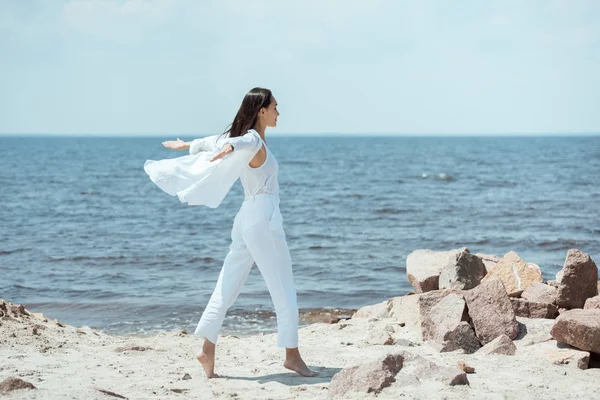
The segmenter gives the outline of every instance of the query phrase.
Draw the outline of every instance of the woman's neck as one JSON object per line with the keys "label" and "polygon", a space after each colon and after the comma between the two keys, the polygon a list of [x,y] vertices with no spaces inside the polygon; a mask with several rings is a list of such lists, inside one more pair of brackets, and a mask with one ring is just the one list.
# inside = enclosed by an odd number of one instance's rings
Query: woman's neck
{"label": "woman's neck", "polygon": [[253,127],[253,129],[257,131],[262,139],[265,140],[266,125],[264,125],[259,121],[257,121]]}

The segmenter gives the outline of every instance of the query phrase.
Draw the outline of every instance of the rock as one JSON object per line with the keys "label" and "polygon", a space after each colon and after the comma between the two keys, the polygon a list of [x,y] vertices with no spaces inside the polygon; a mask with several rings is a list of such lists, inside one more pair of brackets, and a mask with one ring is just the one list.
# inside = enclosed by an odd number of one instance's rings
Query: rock
{"label": "rock", "polygon": [[19,378],[14,378],[10,377],[3,380],[5,381],[0,382],[0,394],[5,394],[15,390],[26,389],[37,389],[34,385]]}
{"label": "rock", "polygon": [[436,381],[450,386],[459,385],[468,385],[469,383],[466,373],[456,368],[441,366],[434,363],[420,356],[408,352],[404,352],[404,361],[402,369],[396,378],[402,382],[407,380],[406,377],[416,377],[418,381]]}
{"label": "rock", "polygon": [[436,342],[441,344],[441,346],[435,346],[441,352],[449,352],[461,349],[467,354],[475,353],[482,346],[478,338],[477,338],[473,329],[469,323],[462,321],[452,329],[447,331],[436,339]]}
{"label": "rock", "polygon": [[[467,353],[472,353],[481,347],[480,343],[476,336],[471,326],[466,322],[469,319],[466,308],[466,304],[462,295],[456,293],[434,292],[430,292],[422,296],[420,303],[424,305],[420,307],[422,335],[424,340],[433,340],[442,346],[433,346],[441,352],[447,352],[462,349]],[[429,301],[437,297],[437,302],[433,306],[429,307]]]}
{"label": "rock", "polygon": [[540,318],[553,319],[558,316],[558,309],[556,305],[544,303],[535,302],[517,298],[510,298],[513,308],[515,315],[520,317],[531,318]]}
{"label": "rock", "polygon": [[592,309],[574,309],[563,312],[557,319],[551,330],[551,334],[553,338],[560,342],[566,343],[581,350],[600,353],[600,310]]}
{"label": "rock", "polygon": [[595,296],[587,299],[584,306],[584,309],[600,309],[600,294],[599,296]]}
{"label": "rock", "polygon": [[546,353],[546,358],[550,361],[555,364],[563,365],[567,365],[575,367],[579,369],[587,369],[589,364],[590,356],[590,352],[581,351],[573,349],[554,349]]}
{"label": "rock", "polygon": [[470,373],[474,373],[475,372],[475,368],[472,367],[465,363],[464,361],[460,360],[457,363],[457,367],[461,370],[468,374]]}
{"label": "rock", "polygon": [[598,269],[596,265],[589,255],[576,249],[570,249],[567,254],[563,268],[557,273],[556,278],[558,285],[558,289],[556,303],[559,307],[570,309],[577,308],[583,308],[586,300],[591,297],[598,295]]}
{"label": "rock", "polygon": [[372,317],[381,318],[385,318],[389,316],[390,300],[373,305],[369,305],[362,307],[353,314],[351,318],[374,318]]}
{"label": "rock", "polygon": [[517,296],[535,282],[543,282],[541,271],[537,265],[524,262],[515,252],[511,251],[504,256],[498,263],[496,267],[483,278],[484,281],[497,277],[501,279],[509,296]]}
{"label": "rock", "polygon": [[441,271],[439,279],[439,289],[452,289],[467,290],[476,287],[487,274],[486,268],[482,260],[475,255],[471,254],[467,251],[462,251],[449,257],[450,261]]}
{"label": "rock", "polygon": [[468,315],[466,309],[466,305],[463,296],[452,292],[439,291],[429,292],[419,298],[419,308],[421,323],[421,327],[423,340],[436,340],[447,332],[453,329],[462,321],[468,321]]}
{"label": "rock", "polygon": [[487,272],[488,273],[495,268],[497,264],[500,260],[501,259],[499,256],[495,255],[490,255],[482,253],[476,253],[475,255],[479,257],[485,265]]}
{"label": "rock", "polygon": [[485,345],[475,353],[482,355],[498,354],[505,355],[514,355],[516,351],[516,347],[508,335],[503,334],[498,337]]}
{"label": "rock", "polygon": [[329,385],[329,396],[342,396],[349,392],[374,393],[378,393],[385,388],[391,385],[395,380],[395,376],[401,369],[403,365],[404,353],[389,354],[379,360],[362,365],[345,368],[334,375]]}
{"label": "rock", "polygon": [[419,309],[419,299],[421,295],[415,294],[392,298],[390,305],[390,316],[396,319],[400,324],[404,324],[406,330],[411,333],[416,341],[422,341],[421,324]]}
{"label": "rock", "polygon": [[368,344],[377,345],[391,345],[395,344],[395,340],[388,331],[382,330],[373,329],[368,331],[367,336],[365,340]]}
{"label": "rock", "polygon": [[442,270],[447,264],[452,256],[459,252],[464,251],[469,252],[467,248],[448,251],[415,250],[407,256],[406,267],[408,279],[417,294],[439,289],[439,277]]}
{"label": "rock", "polygon": [[505,288],[501,279],[497,278],[485,280],[477,287],[463,293],[467,305],[468,311],[478,339],[485,345],[504,333],[511,339],[514,339],[517,335],[519,330],[513,309]]}
{"label": "rock", "polygon": [[525,289],[521,295],[521,297],[527,300],[540,303],[555,304],[558,290],[557,291],[557,287],[538,282],[534,282],[526,289]]}
{"label": "rock", "polygon": [[182,380],[189,380],[193,378],[187,373],[186,372],[182,378]]}

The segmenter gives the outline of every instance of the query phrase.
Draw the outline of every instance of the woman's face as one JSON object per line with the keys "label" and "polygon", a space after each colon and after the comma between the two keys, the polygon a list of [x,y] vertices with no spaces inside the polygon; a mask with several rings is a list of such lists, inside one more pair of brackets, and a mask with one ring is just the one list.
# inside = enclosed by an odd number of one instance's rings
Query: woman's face
{"label": "woman's face", "polygon": [[261,108],[260,113],[259,112],[261,118],[267,126],[271,127],[275,127],[277,124],[277,119],[280,114],[277,109],[277,103],[275,98],[271,96],[271,104],[267,107]]}

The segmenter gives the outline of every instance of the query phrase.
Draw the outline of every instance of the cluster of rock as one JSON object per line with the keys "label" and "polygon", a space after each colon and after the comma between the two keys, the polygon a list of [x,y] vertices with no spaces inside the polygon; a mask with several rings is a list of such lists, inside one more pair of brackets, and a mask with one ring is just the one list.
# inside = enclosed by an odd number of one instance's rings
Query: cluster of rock
{"label": "cluster of rock", "polygon": [[379,306],[379,314],[387,313],[418,329],[422,341],[429,341],[441,351],[452,351],[460,348],[470,354],[502,335],[514,340],[520,331],[515,317],[557,319],[551,332],[555,339],[586,351],[600,352],[600,303],[598,275],[598,268],[589,255],[576,249],[569,250],[563,267],[556,276],[556,280],[544,283],[539,266],[522,260],[515,252],[509,252],[502,258],[493,255],[473,254],[466,248],[444,252],[418,249],[409,255],[407,261],[407,276],[415,290],[414,294],[392,299]]}
{"label": "cluster of rock", "polygon": [[[460,350],[465,353],[514,355],[517,348],[513,341],[520,333],[520,325],[515,317],[556,319],[549,333],[557,341],[572,346],[551,354],[562,363],[567,363],[576,354],[578,368],[588,368],[589,352],[600,353],[600,305],[598,268],[588,254],[574,249],[568,251],[564,265],[554,281],[544,282],[539,266],[522,260],[515,252],[509,252],[504,257],[482,254],[471,254],[468,247],[449,251],[416,250],[407,257],[407,276],[415,291],[404,296],[392,298],[382,303],[361,308],[354,314],[352,318],[395,318],[400,325],[414,334],[414,341],[424,342],[441,352]],[[376,335],[378,344],[395,344],[391,332],[380,332]]]}

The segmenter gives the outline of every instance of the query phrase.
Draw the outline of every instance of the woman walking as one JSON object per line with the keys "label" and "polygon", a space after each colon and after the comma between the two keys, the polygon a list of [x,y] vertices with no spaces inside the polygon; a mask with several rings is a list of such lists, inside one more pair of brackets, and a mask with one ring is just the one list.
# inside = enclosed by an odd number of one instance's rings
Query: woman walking
{"label": "woman walking", "polygon": [[255,88],[246,94],[230,128],[222,135],[211,136],[187,142],[179,140],[162,142],[165,147],[177,150],[189,150],[189,156],[159,161],[148,160],[144,166],[151,179],[162,189],[190,204],[202,204],[211,207],[217,207],[238,177],[244,189],[245,198],[234,220],[231,235],[232,243],[225,259],[214,291],[193,334],[204,338],[202,349],[196,356],[209,378],[215,377],[214,368],[216,344],[226,312],[236,300],[255,262],[265,281],[275,307],[278,332],[277,346],[286,349],[284,367],[308,377],[317,376],[315,372],[309,369],[301,357],[298,347],[298,308],[290,255],[282,223],[282,218],[279,207],[278,163],[264,141],[266,128],[276,126],[278,116],[277,103],[270,90],[262,88]]}

